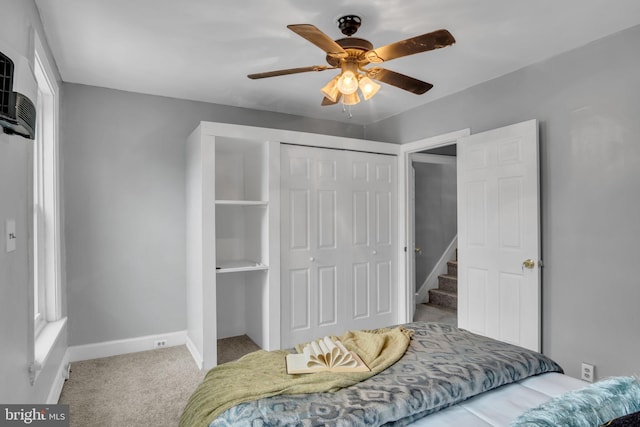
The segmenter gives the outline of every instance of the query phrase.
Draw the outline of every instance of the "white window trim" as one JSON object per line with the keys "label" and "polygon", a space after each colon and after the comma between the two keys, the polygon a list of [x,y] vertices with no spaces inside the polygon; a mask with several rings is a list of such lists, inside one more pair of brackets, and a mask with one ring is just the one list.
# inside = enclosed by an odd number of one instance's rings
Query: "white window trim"
{"label": "white window trim", "polygon": [[[40,306],[43,310],[34,307],[30,316],[33,320],[32,335],[33,339],[32,354],[29,372],[32,384],[34,384],[42,368],[46,363],[54,347],[66,324],[66,318],[62,318],[61,299],[62,268],[61,263],[60,179],[59,174],[59,90],[54,73],[38,34],[34,31],[34,51],[33,59],[34,73],[39,91],[44,86],[47,93],[43,100],[37,102],[47,102],[46,107],[51,109],[53,115],[44,117],[37,117],[37,131],[48,131],[46,144],[40,147],[35,143],[34,153],[40,149],[47,160],[44,168],[34,165],[34,170],[39,169],[44,175],[44,181],[46,186],[44,202],[47,214],[43,219],[40,230],[44,232],[43,238],[37,243],[35,236],[32,242],[34,251],[33,262],[33,271],[38,272],[42,279],[37,282],[43,284],[43,289],[37,293],[41,296],[44,292],[44,300]],[[44,251],[38,244],[45,245]],[[34,200],[39,195],[33,194]]]}

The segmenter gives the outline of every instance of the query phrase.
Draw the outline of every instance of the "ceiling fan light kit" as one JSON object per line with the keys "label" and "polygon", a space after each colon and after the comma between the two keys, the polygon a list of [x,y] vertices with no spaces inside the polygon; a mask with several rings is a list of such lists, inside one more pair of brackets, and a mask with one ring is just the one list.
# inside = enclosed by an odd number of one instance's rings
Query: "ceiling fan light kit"
{"label": "ceiling fan light kit", "polygon": [[394,59],[449,46],[455,43],[455,39],[448,31],[443,29],[397,42],[375,49],[369,41],[351,36],[356,33],[361,24],[361,18],[356,15],[346,15],[338,19],[338,28],[348,37],[334,40],[311,24],[299,24],[286,26],[291,30],[326,52],[326,61],[331,66],[314,66],[272,71],[247,75],[252,79],[256,79],[314,71],[323,71],[329,69],[340,69],[340,74],[329,81],[320,91],[324,96],[321,106],[337,104],[341,98],[343,105],[351,106],[360,103],[358,88],[365,100],[371,99],[379,90],[381,86],[373,81],[376,80],[418,95],[422,94],[432,88],[432,84],[377,66],[369,68],[364,68],[371,63],[377,64]]}
{"label": "ceiling fan light kit", "polygon": [[360,89],[365,99],[368,100],[372,97],[378,92],[381,87],[382,86],[376,83],[367,76],[361,76],[359,84]]}
{"label": "ceiling fan light kit", "polygon": [[355,105],[359,103],[360,101],[360,97],[359,97],[357,92],[354,92],[350,94],[343,94],[342,99],[342,103],[347,106]]}
{"label": "ceiling fan light kit", "polygon": [[321,90],[324,96],[328,99],[333,103],[337,103],[340,93],[337,83],[340,77],[341,76],[336,76],[324,86]]}
{"label": "ceiling fan light kit", "polygon": [[355,93],[358,89],[358,79],[353,71],[347,70],[342,73],[337,82],[337,86],[339,91],[344,95],[349,95]]}

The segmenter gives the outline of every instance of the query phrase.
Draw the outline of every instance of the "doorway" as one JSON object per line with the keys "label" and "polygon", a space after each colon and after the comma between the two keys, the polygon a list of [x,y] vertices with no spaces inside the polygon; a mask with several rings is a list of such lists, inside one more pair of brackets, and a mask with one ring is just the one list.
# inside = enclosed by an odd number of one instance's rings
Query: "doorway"
{"label": "doorway", "polygon": [[457,260],[456,256],[457,236],[457,190],[456,167],[456,143],[422,151],[410,155],[412,169],[411,173],[413,180],[410,208],[412,212],[412,227],[414,235],[414,274],[417,311],[416,317],[431,319],[445,320],[449,323],[457,324]]}
{"label": "doorway", "polygon": [[423,151],[438,149],[435,154],[443,154],[441,150],[451,150],[450,146],[454,146],[459,139],[470,135],[470,129],[462,130],[401,145],[399,168],[400,174],[403,178],[400,183],[399,196],[403,198],[400,205],[399,226],[399,233],[404,239],[404,263],[405,269],[400,269],[399,280],[406,285],[399,287],[400,294],[399,305],[399,321],[409,322],[413,321],[418,299],[416,292],[415,263],[416,247],[414,229],[414,211],[411,198],[414,191],[413,163],[412,156],[428,155]]}

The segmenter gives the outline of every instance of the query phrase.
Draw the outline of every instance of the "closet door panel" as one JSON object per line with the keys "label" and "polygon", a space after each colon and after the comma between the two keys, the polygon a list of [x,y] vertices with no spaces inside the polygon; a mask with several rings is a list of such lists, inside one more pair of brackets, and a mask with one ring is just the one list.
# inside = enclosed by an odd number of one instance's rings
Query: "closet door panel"
{"label": "closet door panel", "polygon": [[369,202],[369,193],[366,191],[352,191],[352,206],[353,210],[352,221],[352,245],[361,247],[369,245],[370,238],[369,213],[370,215]]}
{"label": "closet door panel", "polygon": [[389,184],[389,185],[393,182],[392,173],[392,165],[389,163],[380,164],[382,163],[377,163],[375,166],[376,175],[375,173],[375,182],[382,184]]}
{"label": "closet door panel", "polygon": [[311,221],[310,214],[310,192],[306,189],[294,189],[289,192],[290,208],[290,218],[289,225],[290,227],[289,250],[308,250],[309,246],[310,230],[309,225]]}
{"label": "closet door panel", "polygon": [[305,292],[292,290],[297,286],[290,275],[282,274],[281,294],[283,311],[281,317],[282,321],[281,346],[288,347],[326,335],[343,333],[338,302],[341,298],[342,268],[339,264],[340,258],[338,219],[338,192],[342,162],[326,150],[310,149],[298,146],[281,145],[281,213],[282,217],[281,242],[291,242],[289,246],[281,245],[281,267],[283,272],[298,270],[308,271],[308,284]]}
{"label": "closet door panel", "polygon": [[[313,160],[301,152],[293,152],[288,156],[281,158],[281,168],[282,182],[287,181],[293,183],[281,190],[281,252],[288,255],[281,259],[281,310],[281,323],[282,331],[287,330],[290,335],[306,336],[314,327],[317,322],[317,308],[314,303],[317,299],[317,272],[309,261],[310,253],[317,239],[312,225],[317,221],[314,187]],[[281,345],[287,348],[291,344],[283,341]]]}
{"label": "closet door panel", "polygon": [[310,273],[308,269],[302,269],[298,270],[291,270],[289,275],[290,279],[290,304],[288,309],[291,314],[290,328],[293,330],[307,330],[310,326],[310,307],[311,303],[310,296]]}
{"label": "closet door panel", "polygon": [[319,326],[333,325],[337,323],[337,293],[338,289],[337,278],[337,270],[335,266],[331,267],[324,267],[318,268],[319,282]]}
{"label": "closet door panel", "polygon": [[375,198],[374,214],[376,218],[374,236],[375,234],[375,245],[383,245],[387,246],[391,245],[391,238],[392,228],[391,219],[392,215],[391,208],[391,194],[388,190],[387,192],[376,192]]}
{"label": "closet door panel", "polygon": [[360,181],[361,182],[367,182],[369,175],[369,165],[367,161],[362,161],[354,160],[352,163],[352,180],[356,182]]}
{"label": "closet door panel", "polygon": [[[353,170],[368,171],[364,180],[365,174],[353,174],[352,179],[348,186],[354,196],[366,201],[366,206],[357,205],[353,212],[354,218],[359,218],[360,223],[354,220],[354,226],[352,230],[354,244],[351,248],[349,260],[353,265],[360,265],[364,263],[368,266],[367,279],[367,295],[354,291],[352,305],[359,308],[357,314],[351,317],[349,328],[354,329],[369,329],[392,324],[396,321],[395,311],[397,287],[394,278],[396,274],[396,257],[397,250],[395,225],[396,221],[396,195],[397,191],[395,185],[396,157],[361,153],[350,153],[349,159]],[[352,276],[346,283],[357,283]],[[366,227],[366,233],[360,230],[359,227]],[[363,238],[359,235],[367,235],[366,244]],[[361,220],[366,217],[366,224]],[[367,305],[366,310],[361,307]],[[367,213],[363,214],[364,209]]]}
{"label": "closet door panel", "polygon": [[[395,274],[395,189],[395,157],[282,144],[281,149],[281,164],[282,242],[288,242],[281,246],[282,286],[282,346],[287,347],[326,335],[338,335],[350,329],[370,329],[395,324],[395,282],[391,279]],[[287,274],[294,271],[301,276]]]}
{"label": "closet door panel", "polygon": [[391,261],[384,261],[376,263],[376,297],[375,306],[377,315],[381,315],[390,314],[392,310],[391,301],[392,299],[391,290],[392,292]]}
{"label": "closet door panel", "polygon": [[337,245],[336,238],[337,238],[336,221],[337,212],[336,211],[336,190],[318,190],[318,226],[317,230],[318,234],[318,247],[324,249],[336,249]]}
{"label": "closet door panel", "polygon": [[353,265],[352,311],[350,316],[352,319],[367,318],[369,315],[369,306],[370,284],[369,263],[360,263]]}

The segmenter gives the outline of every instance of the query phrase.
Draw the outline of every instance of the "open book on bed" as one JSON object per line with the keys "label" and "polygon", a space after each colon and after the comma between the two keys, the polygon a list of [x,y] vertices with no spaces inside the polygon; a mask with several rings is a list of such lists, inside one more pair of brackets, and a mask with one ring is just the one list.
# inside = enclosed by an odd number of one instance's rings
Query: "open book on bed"
{"label": "open book on bed", "polygon": [[349,351],[339,340],[328,337],[311,342],[304,346],[303,353],[297,354],[290,354],[286,356],[287,374],[297,374],[319,372],[364,372],[370,370],[355,352]]}

